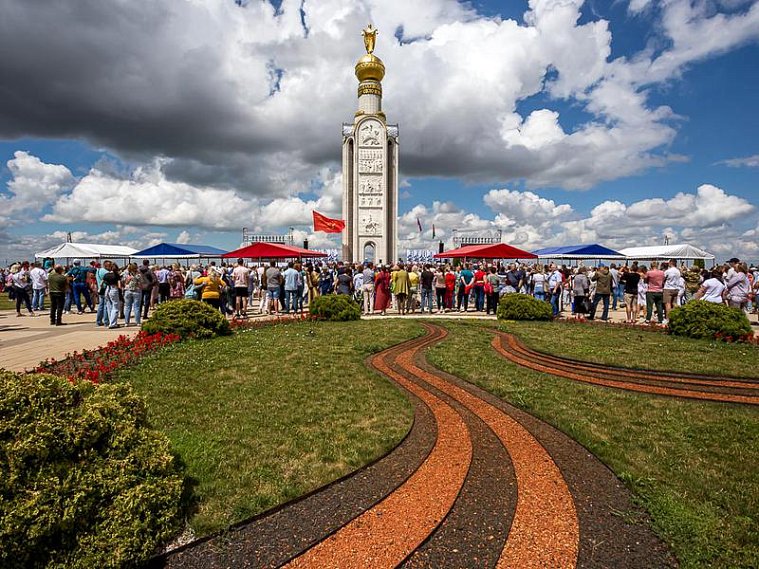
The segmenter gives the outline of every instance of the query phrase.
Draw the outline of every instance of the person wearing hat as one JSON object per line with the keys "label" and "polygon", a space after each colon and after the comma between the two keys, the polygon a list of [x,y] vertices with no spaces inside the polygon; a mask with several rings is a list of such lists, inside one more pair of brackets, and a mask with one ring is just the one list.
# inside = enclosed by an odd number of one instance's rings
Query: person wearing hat
{"label": "person wearing hat", "polygon": [[741,261],[737,258],[734,257],[728,260],[729,268],[726,275],[725,274],[725,279],[728,280],[735,276],[737,271],[737,267]]}

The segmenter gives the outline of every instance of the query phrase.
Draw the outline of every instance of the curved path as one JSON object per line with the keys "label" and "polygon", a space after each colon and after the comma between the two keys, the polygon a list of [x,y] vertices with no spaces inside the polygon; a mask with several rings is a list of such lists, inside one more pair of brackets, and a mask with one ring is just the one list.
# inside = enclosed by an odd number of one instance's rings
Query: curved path
{"label": "curved path", "polygon": [[154,567],[286,567],[290,568],[495,567],[512,568],[637,567],[667,567],[673,563],[665,547],[649,530],[646,516],[633,505],[628,494],[611,472],[579,445],[555,429],[474,386],[428,365],[420,351],[446,337],[445,329],[425,324],[426,335],[371,356],[367,364],[404,388],[415,407],[414,426],[401,444],[380,460],[309,495],[240,524],[226,533],[200,540],[152,561]]}
{"label": "curved path", "polygon": [[529,348],[513,335],[499,332],[493,339],[492,346],[503,357],[516,364],[533,370],[590,384],[652,394],[718,402],[724,402],[759,405],[759,379],[725,377],[697,374],[625,368],[604,365],[552,355]]}

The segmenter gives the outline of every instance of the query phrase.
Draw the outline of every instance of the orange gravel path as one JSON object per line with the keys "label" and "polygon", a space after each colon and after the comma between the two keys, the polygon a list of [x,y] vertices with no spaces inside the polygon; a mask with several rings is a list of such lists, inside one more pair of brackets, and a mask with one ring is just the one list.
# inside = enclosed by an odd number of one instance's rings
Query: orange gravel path
{"label": "orange gravel path", "polygon": [[[698,385],[704,385],[704,380],[696,377],[692,382],[682,376],[667,376],[665,372],[646,371],[624,370],[594,371],[610,376],[633,378],[644,383],[601,378],[591,374],[588,366],[583,366],[584,362],[564,359],[558,362],[547,355],[533,351],[521,344],[513,335],[500,333],[493,338],[492,345],[499,354],[516,364],[537,371],[586,383],[644,393],[710,401],[759,405],[759,396],[702,390],[698,390]],[[745,382],[737,382],[726,379],[724,383],[708,382],[711,387],[725,387],[755,390],[758,385]],[[668,387],[654,384],[653,382],[683,383],[694,389],[684,389]],[[575,371],[566,368],[574,366]]]}
{"label": "orange gravel path", "polygon": [[529,358],[540,358],[544,363],[549,362],[564,369],[576,370],[580,369],[592,373],[602,373],[609,377],[616,377],[658,382],[682,384],[684,385],[753,390],[759,393],[759,380],[752,381],[748,379],[742,380],[735,378],[715,378],[705,375],[678,373],[629,368],[621,368],[566,358],[530,349],[517,338],[511,335],[506,335],[509,347],[514,353]]}
{"label": "orange gravel path", "polygon": [[[386,568],[396,567],[432,533],[452,507],[462,487],[472,460],[472,444],[467,427],[459,414],[447,403],[391,369],[385,361],[385,354],[379,354],[370,360],[374,367],[420,398],[432,411],[437,424],[438,437],[432,452],[416,472],[400,487],[375,506],[350,522],[335,533],[290,562],[286,567],[323,569]],[[424,342],[403,353],[414,354],[440,337],[440,333],[430,333]]]}
{"label": "orange gravel path", "polygon": [[[501,441],[511,457],[517,481],[518,490],[516,511],[510,532],[497,566],[501,568],[546,568],[551,567],[571,569],[576,566],[579,547],[579,524],[573,498],[560,471],[546,450],[528,430],[506,413],[463,389],[446,381],[440,377],[414,365],[413,360],[415,352],[407,351],[400,355],[398,362],[407,370],[456,400],[482,419]],[[425,325],[428,330],[440,333],[442,338],[448,333],[435,326]]]}

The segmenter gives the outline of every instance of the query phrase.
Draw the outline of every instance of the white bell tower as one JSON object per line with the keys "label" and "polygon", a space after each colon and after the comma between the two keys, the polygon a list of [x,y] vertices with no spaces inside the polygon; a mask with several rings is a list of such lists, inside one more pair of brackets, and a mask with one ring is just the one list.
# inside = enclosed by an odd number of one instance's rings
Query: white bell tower
{"label": "white bell tower", "polygon": [[386,71],[383,62],[373,54],[377,32],[371,24],[362,32],[367,53],[355,65],[355,74],[359,81],[358,92],[358,110],[355,114],[354,122],[343,124],[342,162],[343,166],[343,218],[346,222],[342,240],[342,259],[347,262],[359,262],[366,261],[391,263],[397,260],[398,176],[398,125],[388,125],[382,107],[382,80]]}

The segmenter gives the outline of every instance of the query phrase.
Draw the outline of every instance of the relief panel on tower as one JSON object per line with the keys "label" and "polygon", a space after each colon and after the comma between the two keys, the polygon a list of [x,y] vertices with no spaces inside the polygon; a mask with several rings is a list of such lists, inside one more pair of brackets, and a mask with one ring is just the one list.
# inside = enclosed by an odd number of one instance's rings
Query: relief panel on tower
{"label": "relief panel on tower", "polygon": [[375,173],[380,175],[383,171],[383,164],[384,154],[383,150],[371,150],[360,148],[358,155],[358,166],[360,174],[368,173],[370,174]]}
{"label": "relief panel on tower", "polygon": [[382,234],[382,223],[381,214],[378,212],[373,212],[361,211],[359,215],[358,234],[364,236],[377,236]]}
{"label": "relief panel on tower", "polygon": [[382,147],[384,142],[382,134],[383,134],[381,126],[377,121],[365,121],[359,130],[359,145],[369,147]]}
{"label": "relief panel on tower", "polygon": [[382,196],[376,195],[359,195],[358,203],[359,207],[364,208],[379,208],[383,207],[383,201]]}
{"label": "relief panel on tower", "polygon": [[382,180],[381,176],[362,176],[359,181],[358,186],[358,191],[360,195],[382,195]]}

